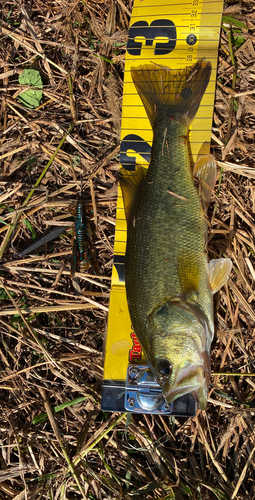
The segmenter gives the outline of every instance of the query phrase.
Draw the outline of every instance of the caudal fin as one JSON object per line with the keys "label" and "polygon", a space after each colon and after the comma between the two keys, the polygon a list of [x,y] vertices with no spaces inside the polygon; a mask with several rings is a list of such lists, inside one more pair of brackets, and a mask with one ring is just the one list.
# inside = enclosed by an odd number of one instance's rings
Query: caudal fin
{"label": "caudal fin", "polygon": [[132,78],[152,126],[153,127],[157,118],[163,113],[167,112],[170,118],[184,121],[188,126],[194,118],[199,107],[202,98],[210,79],[211,71],[211,63],[205,59],[200,59],[193,65],[180,70],[173,70],[169,68],[153,64],[140,66],[131,68]]}

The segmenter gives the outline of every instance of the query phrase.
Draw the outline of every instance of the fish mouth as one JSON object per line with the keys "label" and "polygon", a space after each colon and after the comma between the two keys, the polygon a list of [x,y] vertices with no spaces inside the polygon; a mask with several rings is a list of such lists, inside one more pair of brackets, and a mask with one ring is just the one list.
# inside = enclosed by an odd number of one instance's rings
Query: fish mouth
{"label": "fish mouth", "polygon": [[195,368],[190,366],[183,369],[177,372],[174,385],[165,393],[165,397],[168,403],[172,402],[176,399],[184,395],[189,393],[193,393],[193,395],[198,402],[201,410],[206,409],[207,401],[207,386],[205,374],[205,367],[202,365]]}

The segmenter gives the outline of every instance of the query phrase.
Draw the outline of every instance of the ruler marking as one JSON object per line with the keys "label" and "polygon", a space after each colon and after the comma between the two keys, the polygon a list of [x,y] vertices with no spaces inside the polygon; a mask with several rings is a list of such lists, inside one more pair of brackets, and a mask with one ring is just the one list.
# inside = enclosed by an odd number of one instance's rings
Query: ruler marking
{"label": "ruler marking", "polygon": [[[223,0],[195,0],[178,2],[178,0],[158,0],[159,5],[155,5],[155,0],[134,0],[133,11],[130,23],[129,41],[126,54],[124,82],[121,141],[123,141],[120,153],[123,155],[122,166],[130,162],[134,168],[137,161],[144,166],[148,166],[149,153],[144,157],[144,143],[148,144],[148,151],[152,143],[152,131],[143,106],[133,84],[130,73],[130,67],[153,62],[177,69],[182,69],[195,63],[200,57],[205,57],[212,62],[213,70],[209,88],[204,97],[204,104],[200,105],[198,113],[192,125],[190,140],[191,151],[188,153],[191,159],[195,159],[200,150],[203,143],[210,143],[211,137],[211,129],[214,101],[214,89],[216,81],[216,69],[218,57],[218,39],[217,32],[220,28]],[[112,280],[112,287],[113,295],[111,295],[106,348],[104,379],[125,379],[128,360],[128,356],[114,356],[111,348],[121,337],[130,342],[131,322],[126,302],[125,283],[120,279],[119,268],[123,267],[122,263],[115,265]],[[126,243],[125,214],[121,192],[119,188],[117,199],[116,226],[114,254],[124,261]],[[189,35],[195,35],[195,43],[190,43]],[[167,29],[160,34],[165,20]],[[132,136],[137,135],[141,140],[133,140]],[[163,55],[158,49],[165,49]],[[146,119],[149,128],[146,128]],[[140,26],[134,24],[140,22]],[[126,139],[128,135],[132,137]],[[193,140],[199,138],[199,141]]]}
{"label": "ruler marking", "polygon": [[[219,15],[217,16],[222,15],[222,10],[221,12],[207,11],[208,12],[203,12],[203,15]],[[155,18],[155,15],[153,14],[149,14],[145,16],[147,17],[145,18],[151,17]],[[181,13],[179,14],[173,14],[173,17],[178,15],[182,16],[187,14],[185,13]],[[193,19],[197,21],[201,15],[202,14],[199,14]],[[159,12],[156,17],[163,16],[163,15],[167,16],[166,15],[165,13],[160,14]],[[139,18],[139,19],[144,16],[141,15],[136,15],[138,16],[132,16],[135,18]],[[139,27],[133,26],[131,25],[133,29],[139,29]],[[211,27],[215,28],[215,25],[211,26]],[[167,17],[168,19],[168,16]],[[190,21],[190,18],[189,19]]]}
{"label": "ruler marking", "polygon": [[[178,3],[173,3],[163,4],[157,5],[157,9],[161,8],[160,7],[164,8],[168,8],[168,7],[172,8],[176,6],[177,7],[185,6],[189,5],[191,8],[195,6],[194,5],[190,2],[184,2],[180,3],[176,2]],[[211,6],[217,4],[221,4],[222,6],[222,0],[216,0],[212,1],[208,0],[207,2],[206,0],[202,2],[198,2],[198,5],[196,5],[197,9],[200,6],[207,4]],[[154,4],[145,6],[146,5],[138,5],[133,8],[135,9],[146,9],[155,8],[155,0],[154,0]],[[132,18],[136,16],[132,15]],[[173,14],[176,15],[176,14],[177,13]]]}

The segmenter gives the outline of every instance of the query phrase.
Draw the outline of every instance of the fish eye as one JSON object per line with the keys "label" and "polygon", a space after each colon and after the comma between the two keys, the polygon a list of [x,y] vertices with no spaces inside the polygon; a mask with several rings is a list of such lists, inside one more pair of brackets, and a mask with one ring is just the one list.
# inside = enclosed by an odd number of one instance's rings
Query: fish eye
{"label": "fish eye", "polygon": [[166,377],[171,375],[173,370],[172,364],[167,360],[161,360],[158,364],[158,370],[161,376]]}

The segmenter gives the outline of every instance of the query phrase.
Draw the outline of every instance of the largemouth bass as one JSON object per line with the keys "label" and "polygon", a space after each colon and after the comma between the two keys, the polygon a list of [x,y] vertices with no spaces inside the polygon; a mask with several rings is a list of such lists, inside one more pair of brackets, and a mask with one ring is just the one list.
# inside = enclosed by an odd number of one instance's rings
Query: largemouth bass
{"label": "largemouth bass", "polygon": [[[121,168],[120,179],[127,222],[127,241],[125,263],[125,277],[127,298],[132,324],[152,371],[169,403],[187,393],[192,392],[202,409],[206,409],[210,372],[210,348],[214,333],[213,306],[213,295],[228,279],[232,264],[229,259],[212,260],[208,265],[206,248],[207,224],[205,216],[216,179],[216,163],[212,155],[200,158],[196,164],[192,175],[189,156],[188,141],[189,127],[197,112],[211,75],[211,63],[203,59],[195,64],[178,71],[154,65],[139,66],[132,69],[132,78],[144,106],[153,130],[153,141],[149,169],[137,165],[134,173]],[[199,191],[195,188],[193,174],[200,182]]]}

